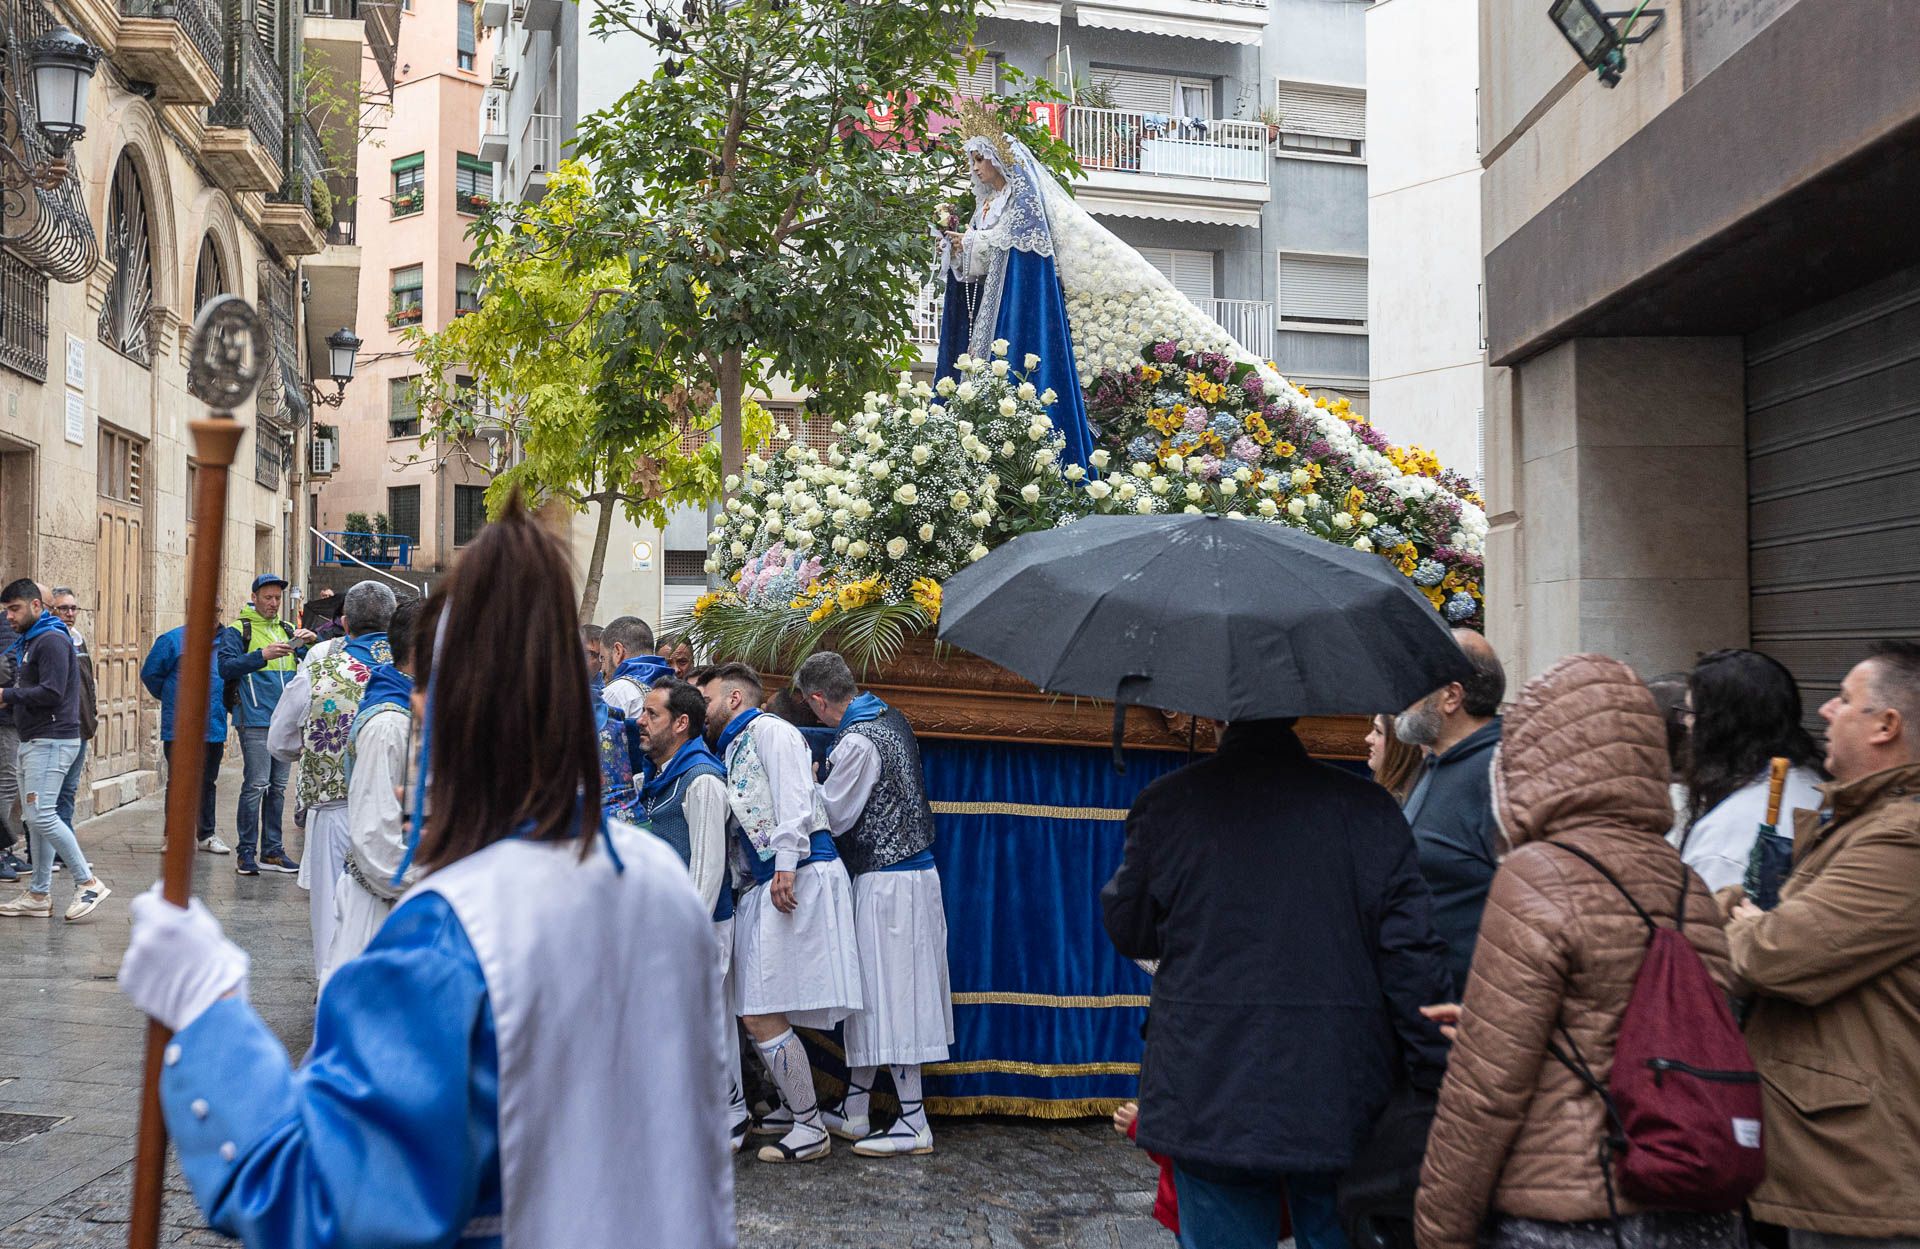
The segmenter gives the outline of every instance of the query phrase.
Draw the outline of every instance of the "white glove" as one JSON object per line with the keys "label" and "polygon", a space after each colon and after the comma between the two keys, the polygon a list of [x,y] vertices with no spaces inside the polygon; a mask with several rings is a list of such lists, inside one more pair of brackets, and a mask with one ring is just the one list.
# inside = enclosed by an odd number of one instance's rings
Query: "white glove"
{"label": "white glove", "polygon": [[184,909],[163,900],[157,883],[130,903],[132,935],[117,976],[119,987],[140,1010],[177,1032],[184,1029],[217,1001],[236,990],[244,997],[249,967],[249,955],[225,937],[219,923],[197,897]]}

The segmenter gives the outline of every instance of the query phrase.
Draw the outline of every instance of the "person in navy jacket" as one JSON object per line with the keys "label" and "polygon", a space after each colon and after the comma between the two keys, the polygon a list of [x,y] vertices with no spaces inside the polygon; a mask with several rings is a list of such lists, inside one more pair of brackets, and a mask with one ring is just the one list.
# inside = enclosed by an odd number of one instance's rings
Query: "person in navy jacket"
{"label": "person in navy jacket", "polygon": [[[218,776],[227,737],[227,721],[223,698],[223,684],[216,658],[210,653],[208,657],[211,681],[205,728],[206,759],[196,837],[200,851],[222,856],[231,851],[214,833]],[[156,638],[141,668],[142,685],[161,703],[160,743],[169,766],[169,788],[173,779],[172,765],[176,726],[176,705],[185,632],[184,626],[166,631]],[[216,620],[221,615],[216,603]]]}

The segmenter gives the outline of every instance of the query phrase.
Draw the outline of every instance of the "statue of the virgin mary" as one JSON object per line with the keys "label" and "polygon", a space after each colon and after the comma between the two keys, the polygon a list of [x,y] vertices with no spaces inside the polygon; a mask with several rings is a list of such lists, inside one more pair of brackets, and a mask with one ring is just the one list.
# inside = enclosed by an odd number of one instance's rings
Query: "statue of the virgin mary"
{"label": "statue of the virgin mary", "polygon": [[1093,448],[1060,275],[1055,262],[1054,228],[1049,216],[1055,202],[1072,203],[1023,143],[1006,135],[995,121],[981,122],[982,110],[963,119],[961,128],[976,204],[966,231],[945,231],[939,251],[945,286],[937,369],[938,378],[957,376],[957,362],[962,353],[989,360],[994,342],[1004,339],[1008,359],[1019,368],[1030,354],[1040,362],[1026,379],[1057,396],[1050,415],[1066,442],[1066,461],[1085,467]]}

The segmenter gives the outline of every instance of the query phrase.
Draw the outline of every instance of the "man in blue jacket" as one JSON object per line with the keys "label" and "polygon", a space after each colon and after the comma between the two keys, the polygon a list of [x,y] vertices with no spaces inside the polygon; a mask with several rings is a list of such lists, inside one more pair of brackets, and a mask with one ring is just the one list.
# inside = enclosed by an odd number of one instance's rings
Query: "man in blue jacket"
{"label": "man in blue jacket", "polygon": [[[231,851],[215,834],[218,771],[222,761],[227,734],[227,719],[223,699],[223,684],[213,655],[208,654],[211,682],[205,728],[206,758],[197,831],[198,849],[221,856]],[[141,668],[141,681],[148,691],[161,702],[161,743],[169,768],[169,791],[173,782],[172,747],[175,739],[176,709],[185,631],[182,625],[157,636]],[[216,618],[221,614],[216,604]]]}
{"label": "man in blue jacket", "polygon": [[276,574],[261,574],[252,582],[252,598],[233,623],[219,632],[216,643],[217,668],[240,739],[245,768],[237,815],[237,874],[258,876],[260,869],[296,875],[300,864],[285,853],[281,840],[284,796],[291,765],[272,758],[267,741],[273,711],[315,634],[305,629],[293,629],[278,617],[287,582]]}

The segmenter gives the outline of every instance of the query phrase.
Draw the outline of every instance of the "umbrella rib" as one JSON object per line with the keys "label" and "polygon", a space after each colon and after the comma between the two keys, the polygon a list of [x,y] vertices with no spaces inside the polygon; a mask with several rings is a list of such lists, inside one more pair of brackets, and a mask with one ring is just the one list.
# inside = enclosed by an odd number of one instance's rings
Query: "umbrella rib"
{"label": "umbrella rib", "polygon": [[[1129,576],[1145,579],[1151,568],[1162,558],[1174,550],[1176,544],[1170,543],[1149,556],[1134,572],[1124,575],[1112,585],[1102,590],[1083,615],[1072,635],[1058,653],[1050,677],[1057,674],[1065,658],[1071,654],[1099,609]],[[1116,677],[1114,695],[1117,699],[1120,676],[1138,675],[1151,677],[1151,673],[1123,673]],[[1160,629],[1156,615],[1150,644],[1157,644]],[[1140,618],[1147,619],[1143,614]]]}

